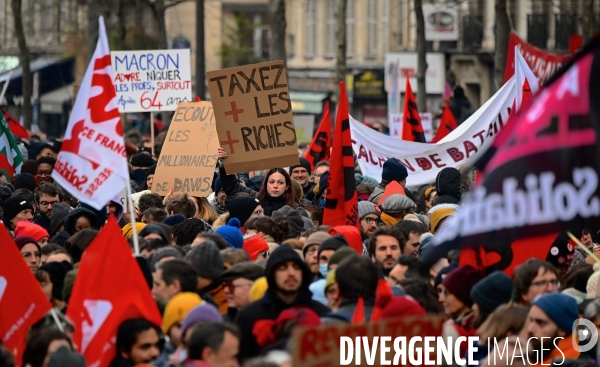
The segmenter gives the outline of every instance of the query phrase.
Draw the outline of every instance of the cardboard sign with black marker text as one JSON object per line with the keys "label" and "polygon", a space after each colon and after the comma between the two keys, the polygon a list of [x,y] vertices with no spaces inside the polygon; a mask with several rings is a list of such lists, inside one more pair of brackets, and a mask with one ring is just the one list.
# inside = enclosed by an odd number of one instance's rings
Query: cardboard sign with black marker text
{"label": "cardboard sign with black marker text", "polygon": [[285,68],[283,61],[274,61],[226,69],[207,72],[208,85],[214,109],[220,145],[229,154],[224,163],[227,173],[231,174],[235,173],[295,165],[299,163],[296,134]]}
{"label": "cardboard sign with black marker text", "polygon": [[175,195],[186,193],[191,196],[205,197],[213,193],[211,188],[214,170],[218,159],[219,140],[215,129],[215,116],[211,102],[181,102],[178,106],[173,116],[157,166],[152,188],[152,192],[165,196],[172,187]]}

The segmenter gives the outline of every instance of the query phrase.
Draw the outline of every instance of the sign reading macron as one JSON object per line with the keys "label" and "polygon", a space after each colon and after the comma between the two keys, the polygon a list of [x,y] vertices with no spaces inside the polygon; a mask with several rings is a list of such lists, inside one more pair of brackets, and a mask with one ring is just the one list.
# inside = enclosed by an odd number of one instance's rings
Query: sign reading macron
{"label": "sign reading macron", "polygon": [[111,58],[113,73],[113,81],[116,90],[118,106],[121,113],[136,112],[147,112],[174,111],[177,107],[178,103],[192,100],[190,61],[190,52],[188,48],[181,50],[117,51],[111,52]]}

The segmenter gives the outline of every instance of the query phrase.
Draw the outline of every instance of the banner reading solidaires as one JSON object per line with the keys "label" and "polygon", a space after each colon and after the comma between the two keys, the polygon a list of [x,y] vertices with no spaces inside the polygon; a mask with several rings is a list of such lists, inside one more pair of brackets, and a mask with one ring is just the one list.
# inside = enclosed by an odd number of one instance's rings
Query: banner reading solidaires
{"label": "banner reading solidaires", "polygon": [[357,157],[359,165],[363,174],[381,181],[381,174],[383,163],[389,158],[394,157],[399,159],[407,168],[409,175],[407,181],[407,187],[417,186],[434,182],[437,174],[442,167],[459,167],[470,162],[479,154],[487,149],[495,136],[502,128],[507,121],[516,97],[515,79],[511,78],[502,88],[470,117],[442,140],[436,144],[427,144],[404,141],[377,132],[350,117],[353,149]]}

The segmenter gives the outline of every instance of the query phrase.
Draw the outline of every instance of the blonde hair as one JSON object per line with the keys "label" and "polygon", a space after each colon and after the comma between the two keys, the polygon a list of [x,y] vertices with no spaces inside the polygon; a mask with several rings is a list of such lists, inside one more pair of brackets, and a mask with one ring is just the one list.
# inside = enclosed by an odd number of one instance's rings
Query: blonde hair
{"label": "blonde hair", "polygon": [[208,223],[212,225],[213,223],[219,216],[218,214],[211,204],[209,203],[207,198],[203,197],[194,197],[200,213],[199,219],[201,219]]}
{"label": "blonde hair", "polygon": [[522,329],[526,321],[529,309],[523,306],[511,303],[499,306],[495,311],[490,314],[488,318],[480,327],[477,331],[482,345],[486,345],[486,341],[490,338],[502,339],[512,335],[517,335]]}

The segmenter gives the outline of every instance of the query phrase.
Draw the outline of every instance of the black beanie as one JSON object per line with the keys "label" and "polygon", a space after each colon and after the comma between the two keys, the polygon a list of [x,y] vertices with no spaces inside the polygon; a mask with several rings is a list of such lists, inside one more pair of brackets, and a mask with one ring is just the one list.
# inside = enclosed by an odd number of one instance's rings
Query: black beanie
{"label": "black beanie", "polygon": [[319,187],[318,192],[316,196],[316,198],[320,198],[327,188],[328,184],[329,176],[329,171],[325,171],[320,177],[319,182]]}
{"label": "black beanie", "polygon": [[33,215],[33,205],[23,196],[18,195],[9,198],[5,201],[3,210],[3,214],[5,222],[9,222],[22,211],[28,209],[32,210]]}
{"label": "black beanie", "polygon": [[291,175],[293,170],[298,167],[302,167],[306,169],[308,171],[308,175],[311,175],[311,166],[309,162],[305,158],[301,157],[299,159],[299,164],[297,165],[290,166],[289,169],[288,173]]}
{"label": "black beanie", "polygon": [[48,262],[41,266],[38,270],[43,270],[49,273],[51,277],[52,283],[52,296],[56,299],[63,300],[63,296],[62,293],[65,279],[67,272],[73,269],[73,265],[67,261],[60,262]]}
{"label": "black beanie", "polygon": [[14,184],[15,190],[22,188],[28,189],[28,190],[32,192],[35,191],[36,185],[36,181],[34,176],[28,173],[21,173],[17,175],[16,175],[14,179]]}
{"label": "black beanie", "polygon": [[152,166],[156,163],[152,158],[151,155],[144,153],[139,153],[134,155],[131,159],[131,165],[135,167],[148,168]]}
{"label": "black beanie", "polygon": [[318,255],[324,250],[332,250],[336,251],[343,246],[349,246],[349,245],[345,238],[340,234],[335,234],[335,235],[323,241],[319,246],[318,251]]}
{"label": "black beanie", "polygon": [[225,206],[230,215],[230,218],[237,218],[243,226],[250,217],[256,208],[260,204],[258,200],[252,197],[236,196],[232,196],[225,199]]}
{"label": "black beanie", "polygon": [[393,181],[401,182],[407,178],[408,174],[406,167],[396,158],[390,158],[384,162],[382,170],[382,174],[381,176],[382,180],[390,182]]}

